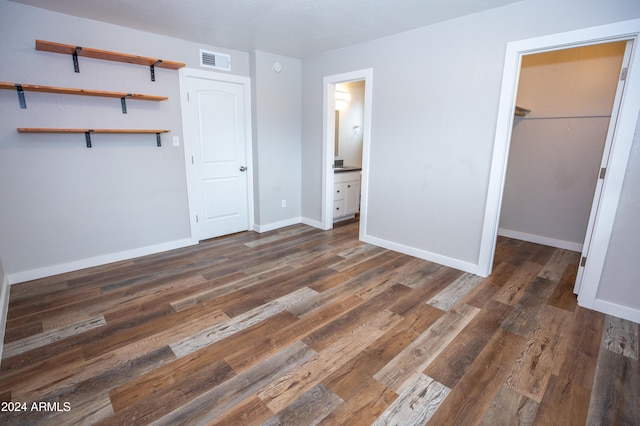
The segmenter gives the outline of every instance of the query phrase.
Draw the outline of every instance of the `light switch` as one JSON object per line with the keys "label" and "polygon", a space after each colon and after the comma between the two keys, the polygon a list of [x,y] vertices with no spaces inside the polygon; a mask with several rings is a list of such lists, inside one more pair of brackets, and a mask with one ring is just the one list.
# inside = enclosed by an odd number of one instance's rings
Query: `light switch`
{"label": "light switch", "polygon": [[180,141],[178,136],[173,136],[173,146],[180,146]]}

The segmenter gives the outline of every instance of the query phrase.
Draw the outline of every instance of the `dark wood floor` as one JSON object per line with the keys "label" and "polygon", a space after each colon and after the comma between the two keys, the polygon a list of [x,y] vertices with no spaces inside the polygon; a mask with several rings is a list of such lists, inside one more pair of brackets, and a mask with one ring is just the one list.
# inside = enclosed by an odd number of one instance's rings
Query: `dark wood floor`
{"label": "dark wood floor", "polygon": [[579,254],[500,237],[493,274],[485,279],[357,241],[358,223],[346,223],[326,232],[300,225],[262,234],[248,232],[204,242],[200,245],[12,286],[3,357],[0,369],[0,424],[214,424],[367,425],[371,424],[498,425],[534,424],[547,425],[639,425],[638,325],[577,307],[572,288]]}

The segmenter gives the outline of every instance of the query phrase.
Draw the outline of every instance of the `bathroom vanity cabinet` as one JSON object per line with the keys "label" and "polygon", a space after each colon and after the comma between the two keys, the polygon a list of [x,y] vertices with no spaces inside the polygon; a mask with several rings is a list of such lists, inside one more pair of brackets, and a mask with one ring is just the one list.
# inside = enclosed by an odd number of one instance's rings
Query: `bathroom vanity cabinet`
{"label": "bathroom vanity cabinet", "polygon": [[360,193],[361,171],[354,171],[352,172],[342,172],[334,174],[334,221],[337,220],[347,219],[355,216],[360,210]]}

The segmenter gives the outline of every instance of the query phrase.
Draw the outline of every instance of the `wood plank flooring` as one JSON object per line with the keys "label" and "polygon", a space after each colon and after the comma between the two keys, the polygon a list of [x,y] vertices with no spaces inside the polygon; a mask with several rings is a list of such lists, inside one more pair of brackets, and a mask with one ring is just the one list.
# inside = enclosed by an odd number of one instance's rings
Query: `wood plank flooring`
{"label": "wood plank flooring", "polygon": [[196,246],[70,273],[12,286],[0,375],[0,425],[46,424],[161,425],[423,425],[639,425],[638,325],[578,307],[572,291],[579,253],[499,237],[493,274],[486,279],[357,241],[358,223],[351,220],[325,232],[301,224],[262,234],[247,232],[203,242]]}

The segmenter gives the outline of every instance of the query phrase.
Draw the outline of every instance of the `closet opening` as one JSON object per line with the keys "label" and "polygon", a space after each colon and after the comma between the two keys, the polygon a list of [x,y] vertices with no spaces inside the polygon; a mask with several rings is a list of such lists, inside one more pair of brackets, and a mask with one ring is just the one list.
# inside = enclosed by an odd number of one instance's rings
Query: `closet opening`
{"label": "closet opening", "polygon": [[[612,304],[597,298],[622,188],[640,111],[640,74],[637,69],[640,58],[637,42],[640,35],[640,19],[632,20],[507,43],[504,69],[490,173],[478,264],[478,275],[489,276],[492,270],[496,239],[500,228],[508,228],[500,219],[507,172],[507,165],[515,120],[514,116],[522,61],[528,55],[624,41],[625,50],[612,109],[607,115],[611,115],[600,167],[597,174],[592,207],[589,215],[577,277],[578,305],[625,318],[625,312]],[[559,169],[556,179],[565,182],[571,177],[565,169]],[[559,114],[561,121],[565,116],[575,121],[580,118]],[[518,106],[528,109],[534,114],[534,108],[523,104]],[[539,172],[536,178],[541,179]]]}
{"label": "closet opening", "polygon": [[504,187],[498,235],[579,252],[583,251],[590,217],[600,197],[598,181],[606,166],[610,144],[620,100],[619,92],[623,85],[619,83],[628,41],[618,41],[524,55],[522,58]]}

